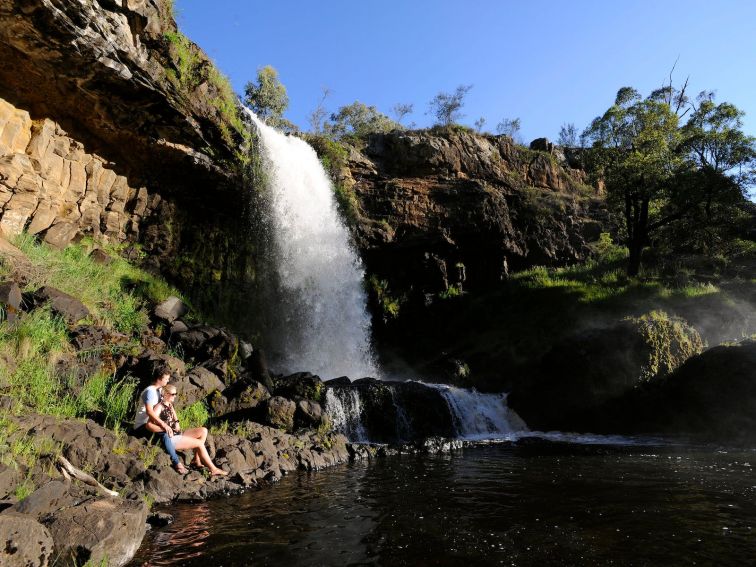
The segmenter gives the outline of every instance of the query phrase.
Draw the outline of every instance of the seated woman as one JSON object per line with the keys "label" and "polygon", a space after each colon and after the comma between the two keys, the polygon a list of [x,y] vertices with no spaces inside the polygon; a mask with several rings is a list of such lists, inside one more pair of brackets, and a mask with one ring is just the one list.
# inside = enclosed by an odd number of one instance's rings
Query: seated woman
{"label": "seated woman", "polygon": [[229,474],[215,466],[210,457],[205,446],[208,430],[204,427],[192,428],[182,432],[175,408],[173,404],[177,393],[176,387],[170,384],[164,388],[163,397],[153,408],[158,415],[161,422],[167,424],[173,433],[171,439],[176,450],[193,449],[194,453],[193,464],[198,467],[207,466],[212,476]]}
{"label": "seated woman", "polygon": [[144,389],[139,396],[139,403],[135,417],[133,433],[136,437],[147,438],[157,435],[161,436],[165,448],[171,459],[173,468],[182,475],[188,472],[177,456],[172,439],[173,431],[167,424],[160,419],[154,408],[160,402],[162,389],[167,385],[171,377],[170,370],[165,367],[161,367],[156,370],[151,385]]}

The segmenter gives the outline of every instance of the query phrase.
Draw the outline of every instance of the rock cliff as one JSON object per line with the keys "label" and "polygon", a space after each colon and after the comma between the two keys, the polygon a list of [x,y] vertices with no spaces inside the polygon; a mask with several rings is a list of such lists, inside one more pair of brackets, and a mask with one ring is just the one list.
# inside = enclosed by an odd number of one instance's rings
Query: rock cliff
{"label": "rock cliff", "polygon": [[[178,282],[198,306],[217,304],[220,286],[236,291],[252,278],[250,262],[253,252],[248,234],[248,191],[240,185],[233,164],[243,137],[234,94],[203,52],[177,31],[169,3],[158,0],[100,1],[0,0],[0,186],[0,228],[9,237],[25,229],[60,247],[86,233],[113,242],[139,242],[147,253],[146,263]],[[226,310],[230,317],[240,312],[237,306]]]}
{"label": "rock cliff", "polygon": [[601,230],[602,200],[595,190],[585,184],[585,172],[560,165],[551,153],[530,150],[517,146],[506,136],[485,136],[461,129],[429,130],[370,135],[362,151],[351,148],[339,183],[356,195],[360,211],[356,237],[369,271],[393,282],[395,286],[425,292],[440,292],[454,285],[470,289],[488,287],[506,278],[509,270],[534,265],[555,265],[578,261],[587,255],[589,242],[597,239]]}

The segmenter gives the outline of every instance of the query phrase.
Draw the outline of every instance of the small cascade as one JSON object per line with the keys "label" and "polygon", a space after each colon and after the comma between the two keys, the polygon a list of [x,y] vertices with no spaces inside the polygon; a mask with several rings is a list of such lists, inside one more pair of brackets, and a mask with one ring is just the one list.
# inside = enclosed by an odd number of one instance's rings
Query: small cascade
{"label": "small cascade", "polygon": [[362,421],[362,404],[358,390],[343,388],[327,388],[325,400],[325,412],[331,419],[334,430],[344,433],[351,442],[368,442],[368,436]]}
{"label": "small cascade", "polygon": [[401,382],[391,382],[372,379],[361,379],[353,383],[327,386],[326,393],[325,411],[330,417],[335,429],[345,434],[350,441],[364,442],[392,443],[417,441],[430,437],[454,438],[463,440],[518,439],[528,428],[519,416],[507,407],[505,394],[487,394],[440,384],[431,384],[413,381]]}
{"label": "small cascade", "polygon": [[456,434],[460,438],[473,440],[505,436],[527,430],[526,424],[513,410],[509,409],[506,403],[506,394],[484,394],[472,389],[464,389],[446,385],[436,384],[428,384],[428,386],[437,388],[446,401],[452,416]]}

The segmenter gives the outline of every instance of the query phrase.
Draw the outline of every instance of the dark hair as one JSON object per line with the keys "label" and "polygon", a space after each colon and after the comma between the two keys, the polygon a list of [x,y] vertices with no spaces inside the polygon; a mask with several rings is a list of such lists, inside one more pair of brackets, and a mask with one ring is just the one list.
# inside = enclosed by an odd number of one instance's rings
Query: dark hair
{"label": "dark hair", "polygon": [[171,375],[171,371],[169,367],[168,367],[164,365],[157,367],[153,375],[153,380],[156,381],[163,377],[165,374]]}

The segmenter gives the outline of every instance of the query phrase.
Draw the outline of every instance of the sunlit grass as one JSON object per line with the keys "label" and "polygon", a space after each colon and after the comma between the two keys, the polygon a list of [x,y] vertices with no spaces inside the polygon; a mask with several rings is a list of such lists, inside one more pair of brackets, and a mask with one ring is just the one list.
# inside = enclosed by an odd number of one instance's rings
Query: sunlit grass
{"label": "sunlit grass", "polygon": [[58,250],[39,242],[32,236],[24,233],[15,239],[14,244],[22,250],[30,260],[32,268],[27,276],[28,282],[24,291],[32,291],[46,285],[57,288],[77,298],[90,309],[94,322],[127,334],[137,333],[147,322],[147,304],[157,303],[172,295],[179,295],[177,291],[161,279],[137,268],[118,255],[117,248],[106,249],[113,261],[107,265],[96,263],[89,255],[92,245],[86,242]]}

